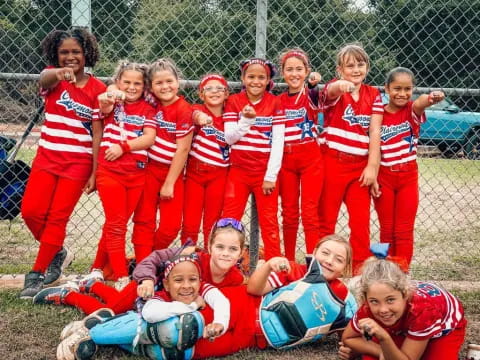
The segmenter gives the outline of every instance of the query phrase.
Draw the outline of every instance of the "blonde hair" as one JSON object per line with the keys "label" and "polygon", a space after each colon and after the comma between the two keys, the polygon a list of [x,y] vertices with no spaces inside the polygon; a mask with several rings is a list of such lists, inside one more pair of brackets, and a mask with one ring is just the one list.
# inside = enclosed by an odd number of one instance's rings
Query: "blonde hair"
{"label": "blonde hair", "polygon": [[160,58],[150,65],[148,71],[148,78],[150,82],[151,82],[155,73],[162,71],[168,71],[175,77],[177,81],[180,81],[182,77],[181,71],[178,69],[175,63],[172,59],[166,58]]}
{"label": "blonde hair", "polygon": [[246,240],[246,236],[244,232],[241,232],[236,229],[232,226],[230,225],[226,225],[228,226],[220,227],[214,227],[209,237],[208,247],[210,248],[214,244],[215,240],[215,239],[220,233],[229,232],[235,233],[238,237],[240,245],[240,250],[243,250],[245,246]]}
{"label": "blonde hair", "polygon": [[370,69],[370,60],[368,55],[361,45],[362,44],[356,43],[349,43],[342,47],[338,52],[336,56],[336,66],[342,66],[346,61],[349,57],[353,57],[357,61],[364,61],[367,65],[367,70]]}
{"label": "blonde hair", "polygon": [[144,81],[144,85],[147,85],[147,76],[148,66],[145,64],[133,62],[131,62],[128,60],[124,59],[119,61],[116,68],[113,76],[113,80],[116,81],[120,80],[124,72],[130,70],[136,71],[141,73]]}
{"label": "blonde hair", "polygon": [[352,249],[350,243],[346,239],[341,236],[337,234],[330,234],[332,235],[327,235],[322,238],[317,244],[314,249],[313,253],[314,255],[322,244],[328,241],[332,241],[343,245],[346,251],[346,257],[345,261],[346,263],[345,268],[343,271],[343,277],[352,277]]}
{"label": "blonde hair", "polygon": [[393,289],[401,292],[404,297],[405,298],[409,297],[412,292],[412,286],[409,278],[400,268],[396,263],[385,259],[379,259],[375,257],[371,257],[366,260],[363,266],[360,280],[358,284],[358,292],[357,292],[360,302],[365,302],[366,300],[367,292],[373,283],[379,283],[390,286]]}

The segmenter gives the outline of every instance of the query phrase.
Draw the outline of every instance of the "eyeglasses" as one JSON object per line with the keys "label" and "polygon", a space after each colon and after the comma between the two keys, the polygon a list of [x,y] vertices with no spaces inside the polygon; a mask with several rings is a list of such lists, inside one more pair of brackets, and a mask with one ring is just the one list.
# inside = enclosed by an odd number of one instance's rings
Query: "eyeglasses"
{"label": "eyeglasses", "polygon": [[226,88],[222,86],[206,86],[208,87],[204,87],[203,90],[205,92],[215,93],[216,92],[225,92],[226,90]]}
{"label": "eyeglasses", "polygon": [[243,224],[239,220],[232,218],[222,218],[217,221],[214,226],[213,230],[217,229],[218,228],[222,228],[230,226],[234,228],[236,230],[242,233],[245,233],[245,229]]}

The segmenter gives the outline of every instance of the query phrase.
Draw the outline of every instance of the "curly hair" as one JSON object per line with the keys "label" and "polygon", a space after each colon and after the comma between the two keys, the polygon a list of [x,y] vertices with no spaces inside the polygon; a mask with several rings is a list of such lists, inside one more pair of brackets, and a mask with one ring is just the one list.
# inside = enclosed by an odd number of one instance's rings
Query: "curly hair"
{"label": "curly hair", "polygon": [[69,30],[53,30],[41,41],[42,52],[49,64],[59,68],[58,53],[58,49],[64,40],[71,38],[76,40],[83,50],[85,61],[85,65],[88,67],[94,67],[99,59],[99,53],[98,44],[95,36],[86,29],[82,28],[76,28]]}

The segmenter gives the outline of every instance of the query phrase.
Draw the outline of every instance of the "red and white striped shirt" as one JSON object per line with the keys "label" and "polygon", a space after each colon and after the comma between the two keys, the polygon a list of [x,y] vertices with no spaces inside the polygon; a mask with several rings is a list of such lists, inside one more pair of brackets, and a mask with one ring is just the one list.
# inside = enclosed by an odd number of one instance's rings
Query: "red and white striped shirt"
{"label": "red and white striped shirt", "polygon": [[394,113],[388,112],[385,108],[381,130],[381,165],[386,166],[391,166],[396,164],[405,163],[416,160],[417,156],[417,147],[420,128],[420,125],[426,121],[425,113],[419,116],[413,111],[413,103],[411,100],[406,106]]}
{"label": "red and white striped shirt", "polygon": [[212,117],[213,121],[211,125],[201,127],[201,126],[196,125],[191,149],[189,155],[203,162],[220,167],[225,167],[229,166],[229,147],[225,140],[224,127],[222,116],[216,116],[204,105],[197,104],[192,106],[193,111],[198,110],[203,112]]}
{"label": "red and white striped shirt", "polygon": [[266,172],[271,149],[272,125],[285,125],[285,113],[278,97],[268,92],[266,92],[260,102],[253,104],[249,101],[246,92],[242,91],[243,92],[230,96],[227,100],[223,117],[224,122],[237,122],[240,118],[241,112],[246,105],[250,105],[255,109],[256,115],[255,123],[250,128],[248,132],[239,140],[231,146],[231,164],[249,171],[258,172]]}
{"label": "red and white striped shirt", "polygon": [[144,169],[147,161],[147,150],[141,150],[124,153],[121,157],[114,161],[105,161],[105,152],[109,147],[122,141],[134,140],[143,134],[143,129],[146,127],[156,129],[156,124],[153,118],[155,114],[155,108],[142,99],[132,103],[125,103],[124,106],[117,104],[111,114],[104,119],[104,126],[103,137],[100,146],[98,161],[100,165],[119,173],[130,173],[136,169]]}
{"label": "red and white striped shirt", "polygon": [[314,105],[307,93],[289,95],[287,91],[278,96],[281,103],[285,110],[286,123],[285,132],[285,143],[294,144],[309,143],[307,142],[315,141],[318,136],[318,131],[317,127],[318,121],[318,107]]}
{"label": "red and white striped shirt", "polygon": [[[379,323],[390,335],[395,336],[401,335],[416,340],[424,340],[448,335],[452,330],[465,327],[466,323],[463,307],[459,300],[450,293],[432,283],[415,282],[415,291],[412,297],[408,302],[403,315],[393,326],[387,327]],[[358,322],[363,318],[375,318],[368,307],[365,303],[360,308],[351,321],[352,327],[357,332],[361,332]]]}
{"label": "red and white striped shirt", "polygon": [[45,97],[45,120],[41,130],[41,134],[38,151],[33,166],[38,167],[64,177],[75,179],[87,179],[92,171],[92,121],[99,120],[99,108],[97,96],[106,90],[106,86],[91,74],[86,84],[80,88],[66,81],[60,81],[53,89],[41,89],[41,95]]}
{"label": "red and white striped shirt", "polygon": [[369,143],[369,137],[368,133],[370,124],[371,114],[377,114],[382,115],[384,110],[379,90],[368,85],[362,84],[360,88],[359,100],[355,102],[350,93],[345,93],[335,99],[327,100],[328,87],[336,80],[334,79],[326,84],[322,92],[324,116],[324,129],[321,135],[321,142],[326,144],[329,148],[355,155],[364,156],[368,155]]}
{"label": "red and white striped shirt", "polygon": [[173,103],[167,106],[157,105],[155,119],[157,126],[157,132],[154,145],[148,149],[148,154],[149,160],[152,161],[170,165],[177,148],[176,140],[184,137],[193,131],[192,114],[192,107],[182,96]]}

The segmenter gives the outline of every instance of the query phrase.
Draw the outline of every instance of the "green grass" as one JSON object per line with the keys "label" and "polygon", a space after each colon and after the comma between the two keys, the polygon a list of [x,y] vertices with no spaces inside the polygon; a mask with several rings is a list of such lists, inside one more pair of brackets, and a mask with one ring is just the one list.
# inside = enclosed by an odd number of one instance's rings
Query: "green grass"
{"label": "green grass", "polygon": [[465,184],[476,185],[480,184],[480,161],[452,159],[422,158],[418,158],[420,178],[427,182],[434,179],[442,179],[451,181],[455,185]]}

